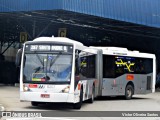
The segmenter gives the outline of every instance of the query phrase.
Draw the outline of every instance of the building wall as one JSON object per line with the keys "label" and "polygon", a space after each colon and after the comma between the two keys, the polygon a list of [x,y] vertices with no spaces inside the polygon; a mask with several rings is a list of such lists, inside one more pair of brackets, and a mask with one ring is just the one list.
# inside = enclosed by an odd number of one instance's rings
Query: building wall
{"label": "building wall", "polygon": [[40,10],[47,10],[58,9],[62,8],[62,0],[0,0],[0,12],[6,12],[21,11],[25,11]]}
{"label": "building wall", "polygon": [[149,26],[158,27],[160,27],[160,0],[63,0],[63,9],[71,11],[83,13],[97,16],[119,20],[124,21],[141,24]]}
{"label": "building wall", "polygon": [[156,27],[160,28],[160,0],[0,0],[0,12],[22,11],[44,10],[62,9],[86,14],[93,15],[101,17],[114,19],[122,21],[130,22],[144,25]]}

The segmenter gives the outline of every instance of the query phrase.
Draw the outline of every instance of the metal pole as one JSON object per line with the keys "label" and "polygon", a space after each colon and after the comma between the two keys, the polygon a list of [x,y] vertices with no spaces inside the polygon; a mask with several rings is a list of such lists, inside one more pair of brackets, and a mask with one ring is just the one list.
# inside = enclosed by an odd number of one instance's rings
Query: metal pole
{"label": "metal pole", "polygon": [[33,40],[35,37],[36,25],[36,20],[34,20],[33,25]]}
{"label": "metal pole", "polygon": [[2,42],[1,40],[0,51],[0,55],[2,52]]}

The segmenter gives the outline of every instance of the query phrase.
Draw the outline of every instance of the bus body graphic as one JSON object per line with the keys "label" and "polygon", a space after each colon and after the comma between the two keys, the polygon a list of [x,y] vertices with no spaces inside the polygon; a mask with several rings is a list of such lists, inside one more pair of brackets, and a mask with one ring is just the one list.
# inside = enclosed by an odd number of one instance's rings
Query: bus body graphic
{"label": "bus body graphic", "polygon": [[117,62],[116,60],[116,64],[119,65],[125,65],[127,68],[130,73],[131,71],[130,67],[135,65],[135,63],[131,63],[127,64],[127,63],[122,61],[122,59],[120,59],[120,62]]}

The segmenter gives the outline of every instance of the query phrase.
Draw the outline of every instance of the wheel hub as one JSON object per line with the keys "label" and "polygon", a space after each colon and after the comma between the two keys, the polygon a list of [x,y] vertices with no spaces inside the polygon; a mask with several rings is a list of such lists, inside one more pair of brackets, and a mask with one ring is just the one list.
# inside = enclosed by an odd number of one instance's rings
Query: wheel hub
{"label": "wheel hub", "polygon": [[127,89],[127,96],[131,96],[131,89]]}

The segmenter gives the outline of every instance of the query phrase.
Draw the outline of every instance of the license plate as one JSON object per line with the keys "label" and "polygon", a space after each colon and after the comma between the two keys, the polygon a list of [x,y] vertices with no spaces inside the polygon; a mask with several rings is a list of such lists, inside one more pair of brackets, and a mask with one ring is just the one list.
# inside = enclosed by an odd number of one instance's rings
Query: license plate
{"label": "license plate", "polygon": [[50,98],[50,95],[48,94],[41,94],[41,98]]}

